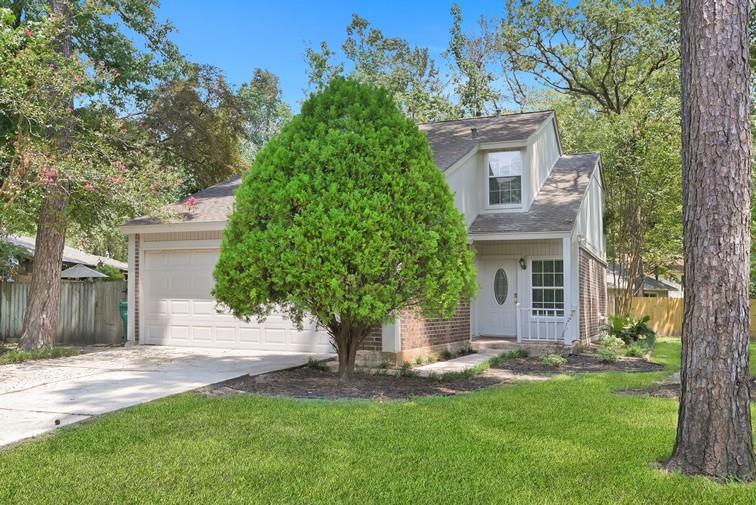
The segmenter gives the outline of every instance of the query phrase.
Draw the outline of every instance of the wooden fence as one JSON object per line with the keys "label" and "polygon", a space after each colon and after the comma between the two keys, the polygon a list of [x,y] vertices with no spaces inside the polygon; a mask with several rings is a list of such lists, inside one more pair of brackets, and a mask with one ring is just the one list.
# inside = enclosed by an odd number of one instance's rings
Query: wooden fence
{"label": "wooden fence", "polygon": [[[673,336],[680,336],[682,333],[682,324],[684,313],[683,298],[670,298],[660,297],[656,298],[634,297],[632,303],[631,316],[639,318],[646,314],[650,316],[649,326],[656,331],[658,335]],[[750,337],[756,338],[756,300],[750,300],[752,316],[750,330]],[[610,313],[613,313],[610,304]]]}
{"label": "wooden fence", "polygon": [[[126,283],[122,281],[61,281],[60,313],[57,336],[57,343],[80,345],[95,344],[116,344],[121,342],[123,337],[123,325],[119,310],[119,302],[125,299]],[[8,283],[0,282],[0,340],[16,339],[20,336],[29,288],[28,283]]]}

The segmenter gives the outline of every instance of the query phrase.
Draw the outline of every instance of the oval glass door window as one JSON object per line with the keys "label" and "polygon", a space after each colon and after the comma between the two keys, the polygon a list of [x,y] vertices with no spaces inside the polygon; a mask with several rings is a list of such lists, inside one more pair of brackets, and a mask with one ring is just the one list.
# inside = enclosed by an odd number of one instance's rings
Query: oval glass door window
{"label": "oval glass door window", "polygon": [[505,270],[500,268],[496,271],[494,281],[494,295],[496,302],[500,305],[504,304],[507,298],[508,292],[508,279]]}

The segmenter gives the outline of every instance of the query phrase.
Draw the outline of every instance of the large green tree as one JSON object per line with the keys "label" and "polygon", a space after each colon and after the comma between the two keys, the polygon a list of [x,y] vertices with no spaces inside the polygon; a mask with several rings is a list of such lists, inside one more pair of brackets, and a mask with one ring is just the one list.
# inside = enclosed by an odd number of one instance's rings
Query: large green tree
{"label": "large green tree", "polygon": [[426,48],[412,46],[403,38],[386,36],[366,19],[354,14],[351,22],[347,29],[347,37],[341,47],[343,55],[339,55],[323,41],[319,50],[308,48],[306,54],[309,81],[312,88],[321,89],[335,76],[344,74],[345,69],[349,68],[348,77],[382,87],[390,93],[407,116],[417,122],[445,119],[458,116],[458,112],[450,101],[436,63]]}
{"label": "large green tree", "polygon": [[122,118],[123,112],[138,107],[151,96],[154,80],[166,79],[182,64],[175,48],[167,38],[171,26],[159,23],[154,15],[154,0],[125,0],[99,1],[51,0],[47,2],[31,0],[4,2],[1,46],[3,67],[0,77],[0,112],[5,140],[0,165],[3,202],[2,229],[36,228],[36,252],[21,342],[26,349],[53,344],[57,325],[61,255],[70,223],[85,226],[150,208],[176,181],[157,167],[157,157],[140,131]]}
{"label": "large green tree", "polygon": [[352,373],[357,350],[370,329],[392,320],[402,309],[415,308],[428,315],[451,316],[459,302],[472,295],[476,281],[473,257],[467,243],[465,226],[442,173],[436,168],[426,136],[396,106],[388,91],[338,77],[304,103],[300,113],[259,154],[236,195],[236,206],[226,229],[215,274],[214,296],[240,318],[264,317],[274,309],[282,310],[296,322],[312,316],[330,335],[339,357],[339,375],[344,379]]}
{"label": "large green tree", "polygon": [[[521,83],[526,75],[544,87],[562,94],[573,100],[582,118],[574,125],[560,118],[564,132],[577,131],[586,126],[588,132],[598,133],[599,138],[581,145],[585,150],[601,149],[607,178],[607,230],[609,238],[609,259],[630,279],[617,301],[617,311],[627,312],[633,295],[641,289],[643,274],[650,269],[644,267],[644,258],[653,260],[652,270],[667,263],[681,252],[668,246],[680,244],[680,228],[668,219],[670,212],[679,212],[680,178],[676,176],[679,157],[675,153],[679,144],[679,116],[675,111],[675,101],[679,94],[677,71],[679,64],[677,7],[669,3],[597,0],[584,0],[575,4],[550,0],[535,3],[510,0],[507,4],[507,15],[498,28],[500,60],[513,81]],[[661,188],[655,184],[664,173],[670,177]],[[664,217],[658,214],[657,206],[663,206]],[[674,230],[674,237],[664,236]],[[599,131],[590,124],[594,120]]]}
{"label": "large green tree", "polygon": [[257,153],[292,117],[292,111],[288,104],[284,101],[278,78],[275,74],[265,69],[256,68],[250,82],[241,84],[238,94],[243,113],[244,140],[242,150],[248,161],[253,161]]}

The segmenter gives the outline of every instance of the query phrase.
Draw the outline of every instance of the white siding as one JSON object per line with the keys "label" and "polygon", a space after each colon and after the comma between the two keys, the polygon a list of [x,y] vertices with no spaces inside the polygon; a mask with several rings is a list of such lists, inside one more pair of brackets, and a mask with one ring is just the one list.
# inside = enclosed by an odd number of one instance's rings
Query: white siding
{"label": "white siding", "polygon": [[214,240],[221,239],[223,235],[223,231],[195,231],[191,232],[180,232],[158,233],[149,233],[141,235],[143,242],[181,241],[192,240]]}
{"label": "white siding", "polygon": [[551,256],[560,257],[562,254],[562,243],[560,239],[551,239],[547,240],[531,240],[509,241],[495,241],[477,242],[473,245],[478,255],[491,255],[521,257],[526,258],[532,256]]}
{"label": "white siding", "polygon": [[603,191],[599,169],[594,172],[578,215],[576,228],[578,237],[589,250],[601,259],[605,259],[605,244],[603,226]]}
{"label": "white siding", "polygon": [[463,165],[457,168],[447,176],[447,182],[451,190],[455,196],[455,206],[464,216],[466,225],[469,226],[481,211],[483,207],[485,195],[483,191],[484,178],[482,168],[482,156],[479,151],[465,161]]}
{"label": "white siding", "polygon": [[524,184],[523,191],[527,191],[527,195],[525,203],[525,209],[529,209],[530,205],[542,186],[560,155],[559,147],[553,121],[549,121],[542,129],[533,135],[529,142],[527,150],[527,160],[531,169],[528,179],[528,184]]}

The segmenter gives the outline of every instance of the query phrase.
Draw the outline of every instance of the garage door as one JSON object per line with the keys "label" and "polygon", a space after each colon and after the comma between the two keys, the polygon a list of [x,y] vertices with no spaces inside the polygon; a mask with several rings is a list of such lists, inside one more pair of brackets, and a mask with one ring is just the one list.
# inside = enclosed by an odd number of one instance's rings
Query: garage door
{"label": "garage door", "polygon": [[141,271],[144,342],[148,344],[281,351],[332,352],[327,334],[306,321],[303,331],[298,331],[291,322],[279,314],[273,313],[262,323],[245,323],[226,313],[218,313],[216,303],[210,295],[214,282],[212,273],[219,256],[219,250],[145,251],[144,262]]}

